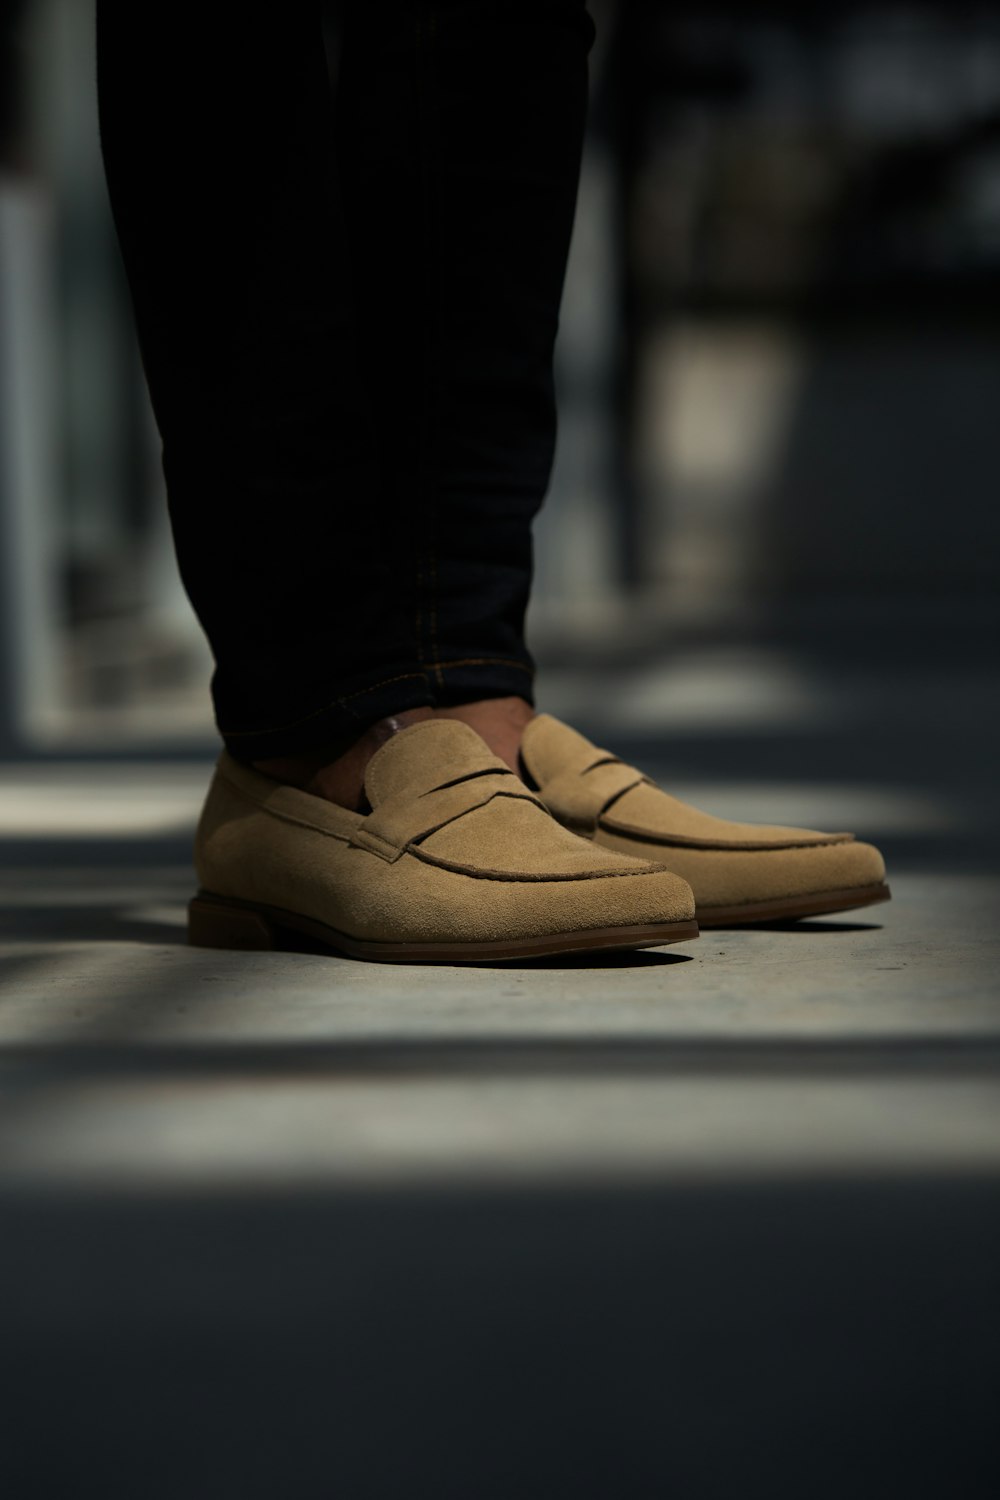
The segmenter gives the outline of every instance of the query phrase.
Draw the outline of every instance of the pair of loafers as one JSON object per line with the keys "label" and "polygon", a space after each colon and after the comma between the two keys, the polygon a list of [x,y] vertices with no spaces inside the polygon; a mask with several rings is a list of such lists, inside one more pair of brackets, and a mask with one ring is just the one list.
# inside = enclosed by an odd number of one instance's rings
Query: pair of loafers
{"label": "pair of loafers", "polygon": [[370,813],[357,813],[270,779],[222,752],[196,833],[195,862],[201,888],[189,908],[189,941],[200,946],[263,949],[319,945],[359,959],[403,962],[493,962],[580,951],[655,946],[695,938],[702,927],[780,920],[854,908],[889,897],[879,851],[847,834],[728,822],[691,808],[551,716],[539,715],[527,724],[522,745],[524,779],[514,774],[467,725],[451,720],[423,720],[392,737],[372,758],[365,777]]}

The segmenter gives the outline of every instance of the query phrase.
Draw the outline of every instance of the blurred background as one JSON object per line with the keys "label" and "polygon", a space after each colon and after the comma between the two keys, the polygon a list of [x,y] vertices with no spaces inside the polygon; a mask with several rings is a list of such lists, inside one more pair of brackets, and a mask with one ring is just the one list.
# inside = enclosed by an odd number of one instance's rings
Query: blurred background
{"label": "blurred background", "polygon": [[[637,729],[671,697],[679,723],[696,712],[695,679],[780,716],[831,656],[895,662],[979,657],[997,624],[996,452],[1000,362],[1000,6],[977,4],[656,4],[649,0],[594,0],[593,107],[560,345],[561,439],[552,495],[538,527],[538,579],[532,629],[552,707],[575,708],[574,668],[609,672]],[[214,743],[206,691],[211,662],[175,575],[158,458],[104,186],[97,137],[91,4],[84,0],[2,0],[0,27],[0,746],[7,755],[203,753]]]}
{"label": "blurred background", "polygon": [[221,952],[185,946],[192,833],[214,750],[207,651],[175,574],[160,468],[104,186],[95,114],[92,0],[0,0],[0,1383],[5,1491],[15,1498],[89,1492],[153,1500],[318,1496],[506,1500],[514,1496],[990,1500],[998,1493],[996,1394],[1000,1380],[1000,881],[997,450],[1000,445],[1000,4],[731,4],[594,0],[593,102],[559,351],[561,437],[552,494],[539,522],[532,632],[543,702],[686,798],[724,816],[860,830],[886,849],[893,903],[787,928],[717,932],[679,950],[511,967],[405,969],[314,954]]}

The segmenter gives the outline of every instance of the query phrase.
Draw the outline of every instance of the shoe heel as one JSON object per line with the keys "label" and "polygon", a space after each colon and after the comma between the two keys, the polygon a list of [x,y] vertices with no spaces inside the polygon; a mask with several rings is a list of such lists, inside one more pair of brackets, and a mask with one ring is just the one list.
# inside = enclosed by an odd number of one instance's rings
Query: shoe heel
{"label": "shoe heel", "polygon": [[248,908],[230,904],[221,899],[196,896],[188,904],[188,941],[190,945],[208,948],[259,951],[272,951],[280,947],[278,931],[265,915]]}

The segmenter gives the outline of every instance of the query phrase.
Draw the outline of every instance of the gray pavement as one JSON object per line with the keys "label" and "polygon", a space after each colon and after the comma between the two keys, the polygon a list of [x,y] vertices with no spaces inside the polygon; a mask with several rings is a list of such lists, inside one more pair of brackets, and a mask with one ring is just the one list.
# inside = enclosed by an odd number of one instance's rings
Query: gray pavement
{"label": "gray pavement", "polygon": [[[378,966],[306,954],[233,955],[183,947],[181,890],[163,873],[142,893],[101,882],[89,873],[88,899],[118,909],[122,938],[87,942],[81,931],[94,906],[71,912],[76,931],[57,946],[40,941],[5,944],[4,1073],[25,1082],[7,1097],[0,1174],[19,1182],[114,1184],[250,1181],[389,1182],[633,1173],[641,1176],[948,1169],[1000,1170],[1000,1095],[992,1068],[1000,1051],[1000,1008],[994,994],[998,942],[989,929],[1000,886],[983,876],[899,878],[893,906],[782,930],[710,932],[695,943],[627,957],[479,969]],[[38,895],[22,882],[14,902]]]}
{"label": "gray pavement", "polygon": [[208,762],[33,764],[0,769],[0,814],[8,836],[0,861],[0,1248],[6,1452],[17,1495],[67,1493],[86,1454],[105,1491],[135,1495],[733,1495],[994,1495],[1000,1304],[1000,1049],[995,684],[985,669],[809,669],[767,653],[643,667],[551,671],[549,705],[643,762],[676,792],[724,814],[858,828],[887,847],[895,900],[866,912],[757,931],[710,932],[694,943],[643,954],[476,969],[379,966],[311,954],[248,955],[191,950],[183,944],[189,837]]}

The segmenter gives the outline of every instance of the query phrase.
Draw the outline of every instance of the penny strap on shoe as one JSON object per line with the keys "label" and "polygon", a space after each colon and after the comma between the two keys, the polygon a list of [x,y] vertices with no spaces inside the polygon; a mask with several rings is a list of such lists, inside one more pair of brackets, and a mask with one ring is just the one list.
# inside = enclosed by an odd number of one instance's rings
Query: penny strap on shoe
{"label": "penny strap on shoe", "polygon": [[575,832],[591,838],[604,834],[633,841],[646,858],[659,859],[659,848],[683,848],[750,852],[849,843],[853,835],[773,825],[741,823],[715,817],[670,795],[637,770],[621,763],[612,753],[601,750],[576,731],[549,716],[542,715],[527,723],[521,753],[528,771],[553,817]]}
{"label": "penny strap on shoe", "polygon": [[409,846],[453,821],[499,797],[529,802],[544,810],[544,805],[511,770],[505,769],[475,774],[430,790],[417,797],[409,791],[403,791],[381,803],[354,832],[350,841],[352,847],[362,848],[391,863],[399,859]]}
{"label": "penny strap on shoe", "polygon": [[490,752],[482,740],[467,725],[454,721],[431,720],[416,723],[392,737],[374,756],[365,773],[365,787],[371,806],[376,810],[402,793],[411,801],[453,783],[459,783],[471,776],[490,771],[514,777],[507,763]]}
{"label": "penny strap on shoe", "polygon": [[560,820],[571,828],[593,832],[602,814],[622,795],[647,780],[638,770],[616,760],[602,759],[588,768],[563,771],[547,782],[543,789],[546,803],[559,809]]}

